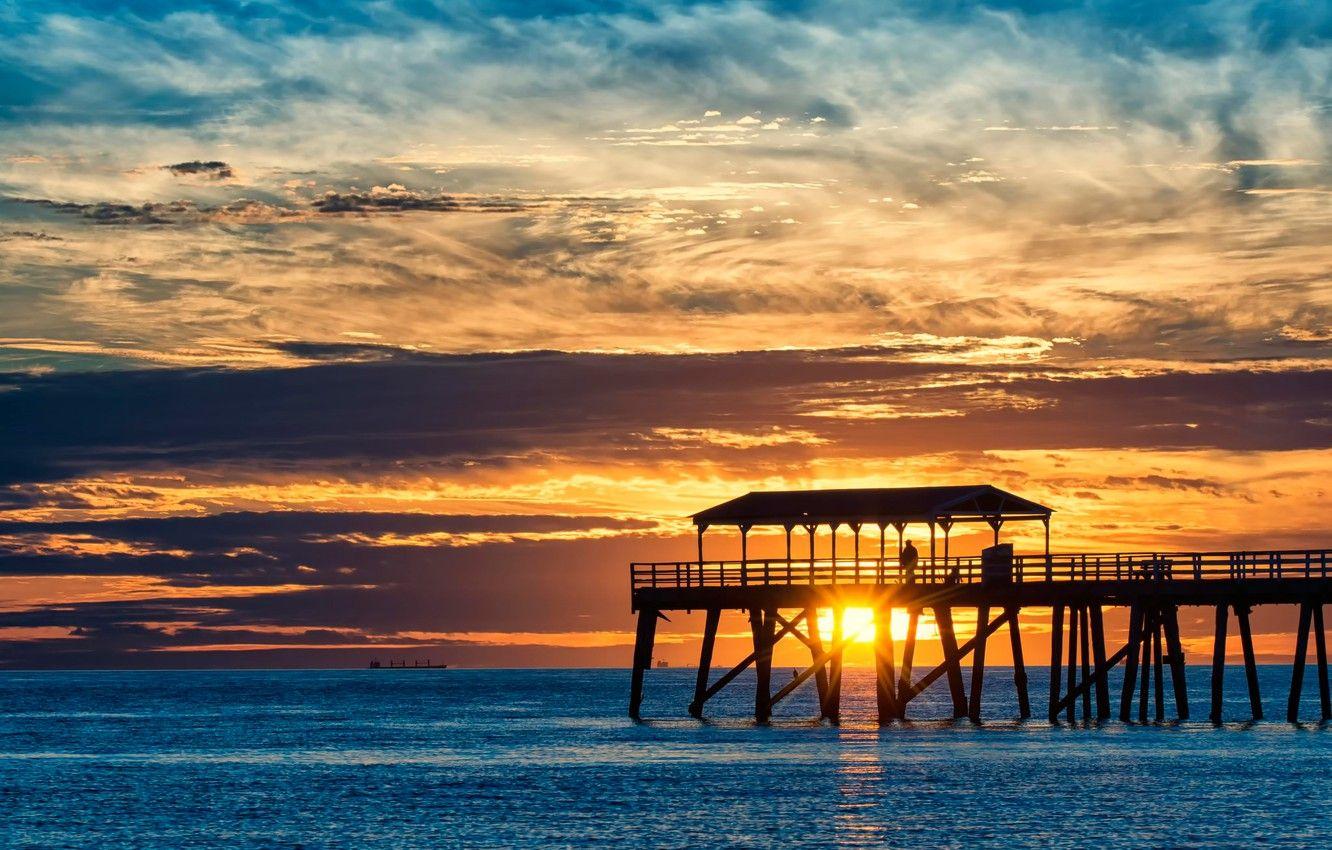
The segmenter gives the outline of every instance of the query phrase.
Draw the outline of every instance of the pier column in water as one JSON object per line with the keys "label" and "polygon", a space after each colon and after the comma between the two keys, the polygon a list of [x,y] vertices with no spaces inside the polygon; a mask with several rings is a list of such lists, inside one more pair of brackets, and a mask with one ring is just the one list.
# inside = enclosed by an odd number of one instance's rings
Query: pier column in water
{"label": "pier column in water", "polygon": [[1228,606],[1224,604],[1216,605],[1215,616],[1214,651],[1212,668],[1210,721],[1214,724],[1220,724],[1222,719],[1223,701],[1223,684],[1225,664],[1225,653],[1227,633]]}
{"label": "pier column in water", "polygon": [[1259,685],[1249,617],[1251,608],[1246,602],[1236,602],[1234,606],[1236,617],[1238,622],[1251,707],[1251,715],[1253,720],[1263,720],[1263,711],[1259,689]]}
{"label": "pier column in water", "polygon": [[839,721],[842,684],[843,656],[843,612],[839,601],[835,601],[832,609],[832,632],[831,641],[832,655],[829,660],[828,691],[823,713],[824,717],[835,723]]}
{"label": "pier column in water", "polygon": [[642,698],[644,673],[650,667],[655,637],[655,631],[658,612],[654,609],[642,608],[639,611],[631,677],[631,691],[629,707],[629,716],[636,720],[640,718],[640,710]]}
{"label": "pier column in water", "polygon": [[894,690],[896,685],[894,667],[895,648],[891,629],[892,609],[880,607],[875,609],[875,637],[876,701],[879,724],[885,724],[898,715]]}
{"label": "pier column in water", "polygon": [[700,659],[696,679],[696,686],[694,699],[689,708],[689,712],[693,717],[701,719],[708,683],[713,653],[720,615],[720,609],[707,609],[705,627],[700,654]]}

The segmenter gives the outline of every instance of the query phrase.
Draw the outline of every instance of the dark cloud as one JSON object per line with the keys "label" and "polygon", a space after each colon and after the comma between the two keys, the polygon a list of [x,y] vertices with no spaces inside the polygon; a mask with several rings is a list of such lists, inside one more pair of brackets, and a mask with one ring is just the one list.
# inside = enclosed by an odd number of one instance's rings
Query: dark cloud
{"label": "dark cloud", "polygon": [[162,166],[162,168],[170,171],[175,176],[200,176],[214,180],[223,180],[232,178],[234,174],[233,170],[228,163],[221,161],[206,161],[195,160]]}
{"label": "dark cloud", "polygon": [[[0,483],[14,485],[111,471],[237,464],[415,464],[434,467],[549,450],[589,457],[672,451],[671,445],[643,436],[658,428],[716,428],[749,433],[778,426],[808,430],[844,452],[899,456],[947,450],[1106,447],[1210,447],[1251,450],[1325,447],[1332,371],[1179,373],[1099,377],[1044,367],[982,368],[903,362],[873,348],[823,352],[768,352],[690,356],[532,353],[509,355],[435,356],[408,353],[373,362],[338,362],[293,369],[220,370],[184,369],[8,376],[11,390],[0,394],[0,423],[8,437],[0,449]],[[790,445],[748,449],[746,459],[813,457],[815,448]]]}
{"label": "dark cloud", "polygon": [[492,198],[459,197],[446,194],[429,194],[411,190],[395,184],[388,187],[377,187],[367,192],[343,192],[329,191],[311,203],[314,209],[323,213],[363,213],[419,211],[444,212],[477,211],[494,212],[515,212],[530,208],[529,204],[508,199]]}

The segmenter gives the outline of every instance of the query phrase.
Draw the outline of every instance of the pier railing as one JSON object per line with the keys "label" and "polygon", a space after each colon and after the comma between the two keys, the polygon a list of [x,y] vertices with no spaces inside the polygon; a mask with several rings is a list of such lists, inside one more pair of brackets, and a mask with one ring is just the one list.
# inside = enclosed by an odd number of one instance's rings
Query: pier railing
{"label": "pier railing", "polygon": [[1159,580],[1329,578],[1329,550],[1093,553],[1014,555],[1011,572],[1005,568],[997,577],[992,566],[983,568],[980,556],[923,559],[912,569],[906,569],[894,558],[824,559],[764,559],[707,561],[637,562],[630,564],[632,589],[817,585],[866,585],[912,583],[956,584],[980,582],[987,578],[1018,582]]}

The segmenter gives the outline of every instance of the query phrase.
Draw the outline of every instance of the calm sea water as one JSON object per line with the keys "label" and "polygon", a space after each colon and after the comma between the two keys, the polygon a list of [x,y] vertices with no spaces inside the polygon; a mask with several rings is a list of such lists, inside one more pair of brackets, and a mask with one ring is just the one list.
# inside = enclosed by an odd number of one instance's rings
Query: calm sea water
{"label": "calm sea water", "polygon": [[[710,705],[717,718],[703,724],[685,718],[693,672],[674,669],[649,672],[645,713],[661,719],[633,725],[624,715],[628,671],[324,671],[0,673],[0,844],[7,848],[137,848],[254,847],[354,848],[596,846],[1208,846],[1326,847],[1332,844],[1332,731],[1282,722],[1103,727],[1082,729],[998,720],[1017,714],[1010,681],[1000,668],[987,677],[986,725],[921,720],[880,730],[873,722],[872,678],[849,670],[841,727],[810,723],[815,704],[808,688],[782,706],[775,724],[761,729],[743,718],[752,708],[752,680],[741,680]],[[1262,672],[1269,717],[1283,717],[1287,670],[1275,666]],[[912,708],[919,717],[946,714],[946,689],[936,687]],[[1246,709],[1242,670],[1230,669],[1227,688],[1234,718]],[[1207,670],[1191,669],[1195,715],[1206,715]],[[1033,704],[1039,712],[1046,685],[1033,668]],[[1308,681],[1305,716],[1316,717],[1316,685]]]}

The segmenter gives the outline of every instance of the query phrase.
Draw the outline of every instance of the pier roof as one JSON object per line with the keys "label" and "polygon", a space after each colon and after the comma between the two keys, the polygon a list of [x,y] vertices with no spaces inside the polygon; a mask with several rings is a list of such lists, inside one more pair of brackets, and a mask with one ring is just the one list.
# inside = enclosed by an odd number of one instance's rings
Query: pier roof
{"label": "pier roof", "polygon": [[989,522],[997,520],[1042,520],[1050,518],[1052,509],[987,484],[976,485],[752,492],[694,514],[691,519],[700,528],[712,525],[754,526],[759,525],[799,526],[821,524],[882,525],[911,522]]}

